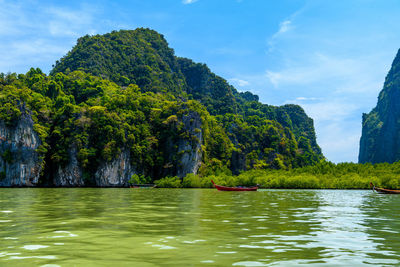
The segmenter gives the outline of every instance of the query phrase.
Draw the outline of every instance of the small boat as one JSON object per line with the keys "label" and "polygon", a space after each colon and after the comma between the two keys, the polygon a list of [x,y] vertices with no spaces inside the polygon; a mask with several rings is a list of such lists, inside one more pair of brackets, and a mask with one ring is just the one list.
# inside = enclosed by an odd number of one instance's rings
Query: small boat
{"label": "small boat", "polygon": [[251,187],[232,187],[222,186],[215,184],[213,180],[211,180],[211,181],[216,189],[220,191],[257,191],[258,187],[259,186]]}
{"label": "small boat", "polygon": [[370,185],[373,188],[371,189],[377,192],[377,193],[388,194],[400,194],[400,190],[397,190],[387,189],[375,187],[371,182]]}
{"label": "small boat", "polygon": [[154,184],[134,184],[130,185],[130,188],[154,188],[157,186]]}

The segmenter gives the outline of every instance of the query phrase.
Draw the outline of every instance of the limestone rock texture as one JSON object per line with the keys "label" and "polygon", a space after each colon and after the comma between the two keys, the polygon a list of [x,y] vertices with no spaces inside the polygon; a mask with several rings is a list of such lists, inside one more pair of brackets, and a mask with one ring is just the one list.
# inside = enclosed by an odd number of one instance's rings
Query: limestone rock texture
{"label": "limestone rock texture", "polygon": [[360,140],[359,163],[379,163],[386,162],[391,163],[400,160],[400,49],[393,62],[390,70],[385,80],[383,88],[379,95],[376,107],[369,114],[363,114],[362,121],[362,135]]}
{"label": "limestone rock texture", "polygon": [[201,144],[203,143],[203,137],[201,127],[201,119],[199,114],[195,112],[191,112],[182,118],[182,121],[184,125],[184,129],[189,133],[189,138],[185,139],[180,139],[178,142],[178,153],[180,153],[179,160],[177,166],[177,171],[176,175],[179,177],[184,177],[190,173],[196,174],[201,164],[202,158]]}
{"label": "limestone rock texture", "polygon": [[0,121],[0,186],[10,187],[11,186],[34,186],[38,184],[39,178],[41,173],[43,160],[36,151],[41,143],[39,136],[34,130],[34,123],[31,116],[28,111],[22,109],[22,114],[14,126],[8,126],[2,121]]}

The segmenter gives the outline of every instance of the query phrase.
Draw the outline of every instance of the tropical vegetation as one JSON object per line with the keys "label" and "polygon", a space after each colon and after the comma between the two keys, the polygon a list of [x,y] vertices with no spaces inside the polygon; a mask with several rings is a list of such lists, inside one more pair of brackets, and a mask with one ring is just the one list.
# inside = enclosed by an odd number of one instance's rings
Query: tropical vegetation
{"label": "tropical vegetation", "polygon": [[[217,173],[238,174],[244,170],[289,169],[316,164],[324,159],[316,140],[312,119],[307,116],[302,108],[296,105],[272,106],[260,103],[257,96],[249,92],[239,92],[224,79],[212,73],[205,64],[195,63],[189,59],[176,57],[163,36],[149,29],[137,29],[133,31],[115,31],[106,35],[85,36],[79,39],[76,46],[64,57],[57,61],[49,76],[37,68],[31,68],[26,74],[0,73],[0,119],[8,127],[14,127],[21,116],[26,115],[32,118],[35,130],[40,138],[41,144],[37,151],[43,161],[43,185],[57,168],[67,165],[71,158],[71,151],[75,151],[87,185],[91,185],[91,178],[101,162],[109,162],[123,151],[129,153],[131,162],[139,176],[151,181],[166,177],[176,177],[181,155],[188,151],[178,151],[178,142],[200,143],[201,163],[197,173],[203,177]],[[189,129],[182,120],[190,116],[199,118],[199,128]],[[190,125],[197,124],[191,118]]]}
{"label": "tropical vegetation", "polygon": [[209,176],[204,176],[189,174],[182,179],[175,177],[168,177],[155,182],[159,187],[182,188],[212,188],[211,178],[216,184],[228,186],[251,186],[258,185],[262,188],[285,189],[370,189],[371,182],[376,186],[392,189],[396,189],[400,188],[400,162],[396,162],[392,164],[386,163],[372,164],[342,163],[336,164],[324,161],[312,166],[308,166],[289,170],[278,170],[270,169],[245,171],[236,176],[220,172]]}

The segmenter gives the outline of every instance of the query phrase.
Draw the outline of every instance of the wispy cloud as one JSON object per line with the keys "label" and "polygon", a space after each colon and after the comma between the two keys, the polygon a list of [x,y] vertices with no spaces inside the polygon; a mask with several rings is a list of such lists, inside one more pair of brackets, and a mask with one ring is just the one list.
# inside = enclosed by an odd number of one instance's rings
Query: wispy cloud
{"label": "wispy cloud", "polygon": [[289,31],[294,28],[293,24],[292,23],[292,19],[286,19],[279,24],[279,28],[277,32],[272,35],[268,40],[267,42],[269,50],[267,51],[271,52],[274,50],[276,41],[281,36]]}
{"label": "wispy cloud", "polygon": [[292,103],[301,105],[309,116],[314,119],[314,126],[316,130],[318,143],[322,149],[325,156],[330,160],[335,162],[352,161],[356,160],[354,154],[358,152],[358,146],[361,130],[353,124],[360,124],[361,115],[355,117],[353,116],[359,112],[359,106],[357,103],[349,101],[346,97],[338,97],[333,99],[329,97],[317,99],[310,98],[300,97]]}
{"label": "wispy cloud", "polygon": [[51,67],[51,63],[66,53],[73,45],[78,37],[88,33],[92,34],[96,32],[97,23],[95,17],[97,8],[84,3],[75,8],[71,7],[67,8],[53,5],[43,4],[37,1],[20,2],[2,1],[0,7],[0,38],[2,41],[0,44],[0,72],[25,72],[31,67],[39,67],[47,72]]}
{"label": "wispy cloud", "polygon": [[286,20],[282,22],[281,21],[279,31],[275,35],[284,33],[290,30],[291,28],[292,21],[290,20]]}
{"label": "wispy cloud", "polygon": [[312,97],[298,97],[294,100],[297,101],[313,101],[320,100],[320,98]]}
{"label": "wispy cloud", "polygon": [[351,103],[346,99],[337,98],[335,99],[325,99],[321,101],[316,101],[316,103],[303,103],[299,102],[298,104],[301,104],[307,112],[308,115],[312,117],[315,121],[322,122],[322,121],[337,122],[342,121],[351,116],[358,108],[357,103]]}
{"label": "wispy cloud", "polygon": [[290,58],[284,56],[284,62],[281,67],[276,70],[267,70],[264,77],[276,91],[286,95],[288,100],[282,104],[293,103],[301,105],[309,116],[314,119],[315,127],[318,134],[318,142],[323,150],[324,155],[330,160],[335,162],[344,161],[357,161],[358,148],[361,131],[361,112],[368,112],[376,102],[376,97],[384,82],[385,72],[376,68],[381,62],[381,55],[353,55],[341,56],[318,52]]}
{"label": "wispy cloud", "polygon": [[182,3],[185,4],[191,4],[196,2],[199,0],[182,0]]}
{"label": "wispy cloud", "polygon": [[374,65],[370,63],[379,58],[367,57],[344,57],[332,56],[320,53],[316,53],[306,56],[307,60],[300,60],[300,63],[288,61],[283,69],[277,71],[269,70],[266,71],[266,77],[269,82],[276,87],[292,85],[301,86],[307,85],[314,86],[317,84],[330,87],[330,93],[348,93],[371,92],[375,93],[381,87],[380,83],[383,79],[377,83],[377,78],[383,74],[377,73]]}
{"label": "wispy cloud", "polygon": [[331,161],[336,162],[357,162],[357,157],[359,146],[359,142],[361,133],[358,128],[359,127],[354,127],[354,121],[342,121],[340,122],[336,122],[316,123],[318,143],[322,149],[322,151],[327,158]]}
{"label": "wispy cloud", "polygon": [[31,29],[37,26],[33,19],[28,19],[29,15],[28,13],[26,17],[26,12],[23,11],[24,6],[22,4],[10,2],[3,1],[0,5],[0,36],[14,36],[23,33],[27,29]]}
{"label": "wispy cloud", "polygon": [[229,82],[237,86],[241,87],[250,85],[250,82],[249,81],[237,78],[232,78],[227,80],[229,81]]}
{"label": "wispy cloud", "polygon": [[304,6],[293,13],[285,19],[279,23],[279,25],[278,29],[275,33],[268,37],[267,41],[268,51],[269,53],[274,51],[276,43],[279,39],[283,37],[288,35],[288,33],[291,33],[296,27],[294,21],[295,23],[296,18],[306,11],[307,7],[307,5]]}
{"label": "wispy cloud", "polygon": [[[45,10],[45,12],[49,17],[48,25],[48,29],[51,35],[56,36],[66,36],[79,37],[83,28],[89,28],[94,25],[93,20],[93,7],[84,7],[80,8],[82,9],[74,10],[62,9],[58,7],[52,7]],[[95,30],[91,29],[90,31],[92,32]]]}

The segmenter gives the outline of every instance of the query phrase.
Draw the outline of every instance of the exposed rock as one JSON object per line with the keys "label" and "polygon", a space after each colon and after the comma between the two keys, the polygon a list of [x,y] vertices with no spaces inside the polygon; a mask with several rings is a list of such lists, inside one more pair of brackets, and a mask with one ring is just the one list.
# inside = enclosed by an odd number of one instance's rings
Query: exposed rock
{"label": "exposed rock", "polygon": [[362,135],[360,141],[359,163],[364,163],[368,162],[375,163],[386,162],[391,163],[400,160],[400,82],[400,49],[386,78],[383,89],[379,94],[377,106],[368,114],[363,114],[362,123]]}
{"label": "exposed rock", "polygon": [[69,161],[67,165],[63,167],[59,166],[58,167],[54,175],[54,177],[53,181],[55,186],[70,187],[80,186],[84,186],[85,185],[82,173],[82,170],[77,158],[77,150],[75,146],[71,146],[70,150],[69,151]]}
{"label": "exposed rock", "polygon": [[203,143],[202,128],[202,124],[200,115],[196,112],[191,111],[188,115],[183,116],[182,121],[184,125],[184,129],[189,133],[189,139],[180,139],[178,142],[178,154],[182,153],[178,160],[176,176],[180,177],[185,177],[189,173],[197,174],[197,172],[201,164],[202,159],[202,155],[201,144]]}
{"label": "exposed rock", "polygon": [[0,186],[35,186],[38,182],[43,162],[36,150],[41,144],[40,138],[33,128],[34,123],[30,114],[26,110],[22,110],[22,114],[14,126],[10,127],[5,125],[4,121],[0,121]]}
{"label": "exposed rock", "polygon": [[72,146],[69,152],[69,162],[66,166],[62,167],[59,166],[54,176],[53,183],[54,181],[54,186],[68,187],[83,186],[92,186],[92,185],[100,187],[125,187],[129,186],[128,180],[137,172],[130,162],[130,155],[129,150],[126,149],[111,161],[107,162],[106,161],[102,162],[95,172],[94,177],[86,177],[87,181],[85,181],[82,168],[77,158],[77,151],[75,146]]}
{"label": "exposed rock", "polygon": [[132,165],[130,161],[130,154],[128,150],[124,150],[118,157],[109,162],[103,162],[99,167],[95,174],[95,182],[97,186],[104,187],[125,187],[129,185],[128,182],[134,173],[135,175],[136,172]]}

